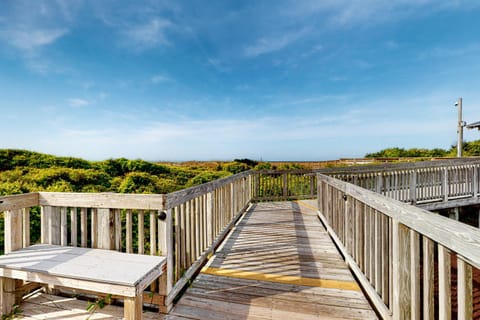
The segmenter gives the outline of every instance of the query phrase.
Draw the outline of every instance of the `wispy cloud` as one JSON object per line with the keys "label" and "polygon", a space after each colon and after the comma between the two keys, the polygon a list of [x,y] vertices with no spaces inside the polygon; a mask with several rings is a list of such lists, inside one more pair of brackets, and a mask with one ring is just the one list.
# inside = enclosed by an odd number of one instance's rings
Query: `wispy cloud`
{"label": "wispy cloud", "polygon": [[128,45],[137,50],[149,49],[154,47],[170,45],[170,42],[167,37],[167,31],[173,28],[173,23],[167,19],[160,18],[156,17],[158,18],[153,18],[148,22],[130,26],[125,29],[123,33],[126,37],[127,41],[126,45]]}
{"label": "wispy cloud", "polygon": [[307,33],[307,29],[303,29],[295,32],[285,33],[280,35],[276,35],[271,37],[262,37],[253,44],[249,45],[244,48],[244,52],[247,57],[253,57],[278,51],[284,49],[298,40]]}
{"label": "wispy cloud", "polygon": [[172,81],[172,80],[169,76],[162,74],[155,74],[157,75],[153,75],[150,80],[153,84],[157,84]]}
{"label": "wispy cloud", "polygon": [[91,102],[87,100],[79,98],[71,98],[67,100],[69,106],[74,107],[83,107],[88,105],[92,103]]}
{"label": "wispy cloud", "polygon": [[30,51],[53,43],[57,40],[63,36],[68,33],[68,29],[64,28],[42,29],[38,29],[22,26],[23,27],[14,28],[0,31],[0,38],[17,48],[23,50]]}

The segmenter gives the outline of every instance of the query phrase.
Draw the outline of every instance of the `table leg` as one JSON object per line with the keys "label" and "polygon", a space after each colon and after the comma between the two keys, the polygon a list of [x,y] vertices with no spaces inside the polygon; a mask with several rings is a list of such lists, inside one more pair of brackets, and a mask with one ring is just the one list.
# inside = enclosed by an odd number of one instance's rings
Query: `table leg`
{"label": "table leg", "polygon": [[2,315],[8,315],[12,312],[15,301],[15,279],[0,277],[0,310]]}
{"label": "table leg", "polygon": [[142,319],[142,306],[143,308],[142,294],[137,295],[139,296],[133,297],[125,297],[124,300],[124,316],[125,320],[138,320]]}

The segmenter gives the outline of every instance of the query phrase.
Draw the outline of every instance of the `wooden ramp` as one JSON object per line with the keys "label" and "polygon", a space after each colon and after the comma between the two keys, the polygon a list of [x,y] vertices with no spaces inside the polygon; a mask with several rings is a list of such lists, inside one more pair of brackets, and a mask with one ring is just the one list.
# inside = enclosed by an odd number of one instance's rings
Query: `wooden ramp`
{"label": "wooden ramp", "polygon": [[276,202],[255,204],[246,214],[182,297],[166,319],[296,319],[377,319],[375,314],[327,233],[317,218],[315,202]]}

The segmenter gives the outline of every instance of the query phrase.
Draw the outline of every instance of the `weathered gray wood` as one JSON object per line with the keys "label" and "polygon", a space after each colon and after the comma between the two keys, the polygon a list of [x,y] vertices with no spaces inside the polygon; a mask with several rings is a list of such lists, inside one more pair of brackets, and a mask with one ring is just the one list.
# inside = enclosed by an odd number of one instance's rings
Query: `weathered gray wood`
{"label": "weathered gray wood", "polygon": [[438,295],[439,297],[439,320],[451,320],[451,259],[449,251],[444,247],[442,245],[438,245],[438,269],[439,287],[439,291]]}
{"label": "weathered gray wood", "polygon": [[0,212],[5,211],[15,210],[22,209],[28,207],[33,207],[39,205],[39,193],[29,193],[27,194],[14,195],[6,196],[0,196]]}
{"label": "weathered gray wood", "polygon": [[4,212],[4,251],[6,254],[22,248],[23,234],[22,212],[21,208]]}
{"label": "weathered gray wood", "polygon": [[97,209],[98,224],[97,235],[98,239],[97,248],[102,249],[111,250],[115,249],[115,241],[114,214],[113,210],[100,208],[101,209]]}
{"label": "weathered gray wood", "polygon": [[254,171],[246,171],[232,176],[217,180],[197,186],[182,190],[178,191],[168,194],[166,208],[172,208],[205,194],[229,184],[233,181],[249,176]]}
{"label": "weathered gray wood", "polygon": [[411,308],[411,296],[410,283],[411,279],[410,268],[410,250],[407,249],[410,247],[409,234],[409,230],[397,221],[393,219],[392,224],[392,246],[393,250],[392,255],[393,301],[393,319],[412,319]]}
{"label": "weathered gray wood", "polygon": [[133,240],[132,227],[133,223],[132,216],[132,212],[129,208],[126,212],[126,252],[129,253],[133,253]]}
{"label": "weathered gray wood", "polygon": [[[461,254],[469,263],[480,269],[480,231],[476,228],[463,224],[458,223],[442,216],[411,206],[364,189],[338,180],[327,176],[319,175],[319,179],[324,181],[345,193],[390,217],[397,220],[409,228],[425,236],[455,252]],[[443,236],[448,233],[449,237]]]}
{"label": "weathered gray wood", "polygon": [[434,258],[434,244],[431,240],[426,237],[423,237],[423,316],[423,320],[433,320],[434,318]]}
{"label": "weathered gray wood", "polygon": [[421,316],[421,295],[420,272],[420,238],[418,233],[410,229],[410,250],[411,254],[410,265],[410,276],[411,284],[410,282],[411,299],[411,318],[412,320],[416,319],[420,320]]}
{"label": "weathered gray wood", "polygon": [[77,241],[78,236],[77,227],[78,229],[77,214],[77,208],[71,208],[70,211],[70,217],[71,227],[70,229],[71,233],[70,242],[72,246],[77,246],[78,239]]}
{"label": "weathered gray wood", "polygon": [[26,247],[30,246],[30,208],[23,208],[22,211],[22,222],[23,226],[22,227],[23,239],[23,243],[22,247]]}
{"label": "weathered gray wood", "polygon": [[12,312],[15,301],[15,281],[16,280],[4,277],[0,277],[0,315],[8,315]]}
{"label": "weathered gray wood", "polygon": [[62,207],[58,208],[60,216],[60,245],[64,246],[68,245],[68,229],[67,212],[67,208],[65,207]]}
{"label": "weathered gray wood", "polygon": [[468,263],[464,262],[460,256],[457,256],[457,266],[458,278],[457,282],[458,292],[457,296],[458,304],[458,320],[467,320],[473,318],[473,311],[472,274],[472,267]]}
{"label": "weathered gray wood", "polygon": [[[148,256],[122,253],[116,251],[51,245],[36,245],[21,249],[0,257],[0,277],[7,276],[11,278],[81,289],[133,297],[139,294],[156,278],[161,275],[163,266],[167,262],[165,257]],[[92,268],[93,264],[97,268]]]}
{"label": "weathered gray wood", "polygon": [[80,222],[81,228],[80,226],[81,238],[81,247],[87,247],[88,241],[88,223],[87,208],[80,208]]}
{"label": "weathered gray wood", "polygon": [[40,205],[51,206],[99,208],[108,209],[134,209],[157,210],[163,210],[165,206],[166,195],[142,194],[127,194],[105,193],[85,193],[41,192],[39,194],[39,201]]}

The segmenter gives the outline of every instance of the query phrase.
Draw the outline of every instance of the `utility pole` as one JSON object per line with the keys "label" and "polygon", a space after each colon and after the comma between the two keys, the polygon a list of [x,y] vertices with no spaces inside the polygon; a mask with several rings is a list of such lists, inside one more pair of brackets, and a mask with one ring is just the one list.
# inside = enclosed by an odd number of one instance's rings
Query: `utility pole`
{"label": "utility pole", "polygon": [[462,156],[463,142],[463,128],[465,124],[464,123],[462,119],[462,99],[461,96],[455,104],[458,108],[458,116],[457,137],[458,137],[457,144],[457,157],[461,158]]}

